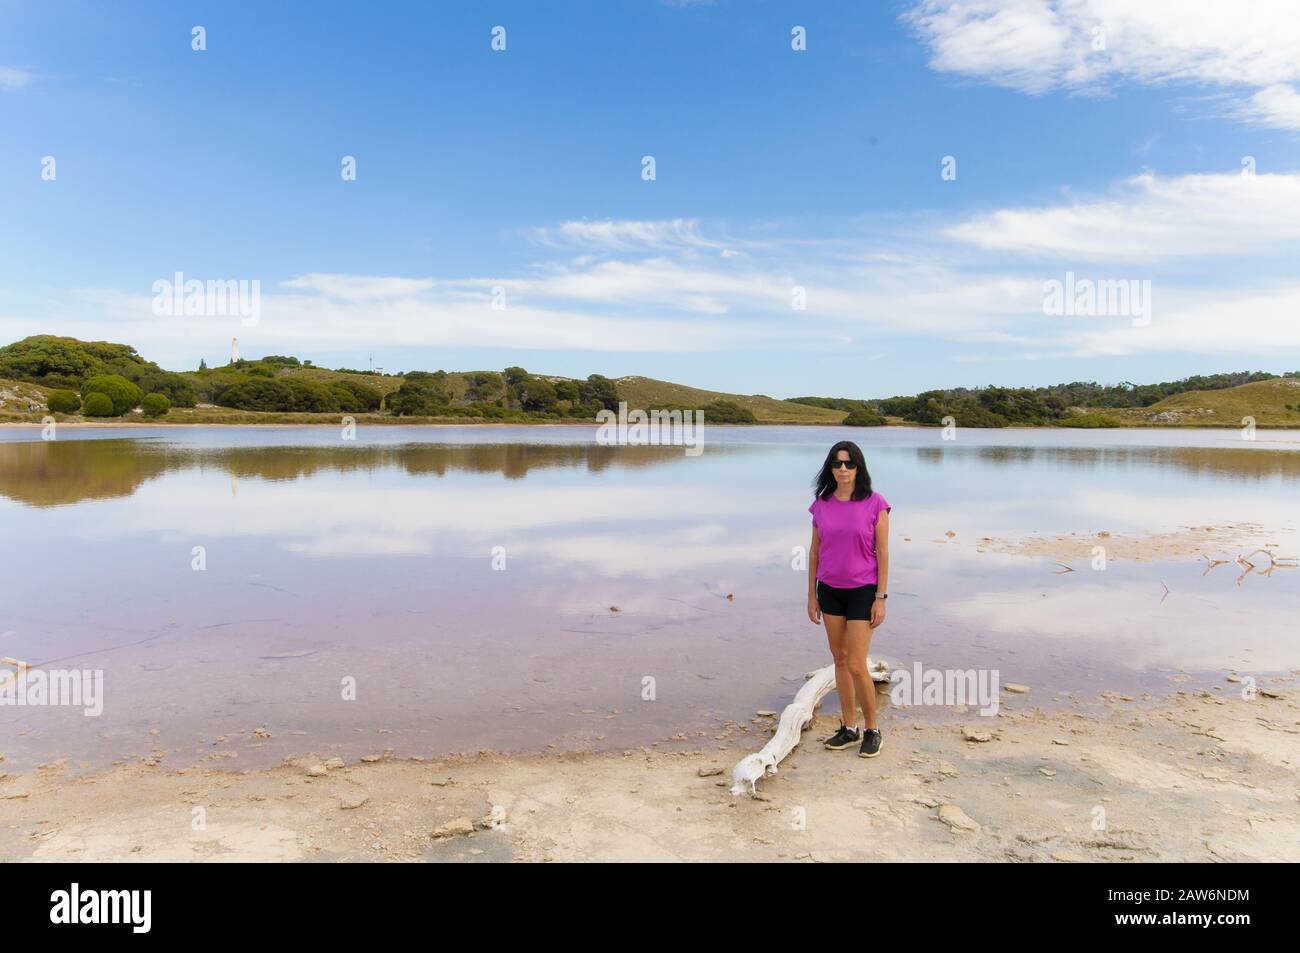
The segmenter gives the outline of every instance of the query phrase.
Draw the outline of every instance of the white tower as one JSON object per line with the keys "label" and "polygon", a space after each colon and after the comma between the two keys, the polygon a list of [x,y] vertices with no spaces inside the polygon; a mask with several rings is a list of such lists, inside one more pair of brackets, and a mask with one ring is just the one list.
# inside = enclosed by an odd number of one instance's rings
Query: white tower
{"label": "white tower", "polygon": [[232,337],[231,354],[231,364],[237,363],[240,360],[239,355],[237,338]]}

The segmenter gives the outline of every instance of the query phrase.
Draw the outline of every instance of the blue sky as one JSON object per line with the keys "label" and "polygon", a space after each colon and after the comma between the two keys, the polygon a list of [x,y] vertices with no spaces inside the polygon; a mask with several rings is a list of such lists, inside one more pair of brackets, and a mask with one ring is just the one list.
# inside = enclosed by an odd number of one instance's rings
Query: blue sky
{"label": "blue sky", "polygon": [[[1285,1],[911,0],[904,2],[557,2],[328,4],[0,3],[0,338],[46,332],[128,342],[169,368],[223,360],[234,334],[244,354],[291,353],[328,365],[463,369],[520,365],[544,374],[638,374],[744,393],[881,396],[941,386],[1167,379],[1228,369],[1300,369],[1300,26]],[[181,271],[187,278],[260,281],[262,299],[256,325],[232,316],[156,316],[153,283]],[[1070,272],[1085,281],[1150,282],[1150,314],[1045,315],[1044,284]],[[356,181],[340,177],[342,156],[356,156]],[[495,25],[505,27],[506,50],[490,49]],[[206,50],[191,49],[194,25],[206,29]],[[806,29],[806,50],[791,49],[793,27]],[[642,179],[642,156],[655,157],[655,180]],[[940,176],[944,156],[956,158],[956,179]],[[55,179],[42,179],[44,157],[55,158]]]}

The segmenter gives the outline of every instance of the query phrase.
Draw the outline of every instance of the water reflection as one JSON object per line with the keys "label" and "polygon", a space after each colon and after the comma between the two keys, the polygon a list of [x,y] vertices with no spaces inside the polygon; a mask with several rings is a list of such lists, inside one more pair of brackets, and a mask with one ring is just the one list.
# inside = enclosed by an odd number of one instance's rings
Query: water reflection
{"label": "water reflection", "polygon": [[[182,444],[104,438],[0,443],[0,495],[33,506],[53,506],[132,495],[145,483],[171,471],[219,469],[235,477],[279,481],[299,480],[327,472],[352,473],[394,470],[413,476],[444,476],[450,473],[498,474],[510,480],[521,480],[534,470],[571,469],[597,474],[611,468],[635,469],[681,462],[683,455],[678,447],[612,447],[582,443],[432,444],[428,443],[194,447]],[[1289,483],[1300,480],[1300,452],[1263,452],[1254,449],[1203,447],[938,446],[906,448],[928,468],[964,466],[1022,471],[1039,467],[1120,474],[1129,469],[1254,481],[1276,479]],[[714,453],[758,452],[758,447],[727,445],[713,448]],[[875,447],[876,454],[898,453],[898,447]]]}
{"label": "water reflection", "polygon": [[920,462],[934,467],[964,463],[977,463],[982,466],[1022,469],[1030,465],[1066,468],[1073,470],[1123,470],[1129,468],[1160,469],[1193,476],[1210,475],[1245,480],[1279,478],[1288,482],[1300,481],[1300,452],[1261,452],[1257,449],[1237,448],[1156,446],[1148,447],[961,446],[953,444],[945,446],[928,446],[915,448],[916,457]]}
{"label": "water reflection", "polygon": [[236,477],[275,481],[298,480],[327,472],[354,473],[393,470],[416,476],[454,473],[499,474],[509,480],[522,480],[532,470],[573,469],[597,474],[613,467],[636,469],[681,459],[680,447],[612,447],[595,445],[487,444],[460,446],[417,444],[394,446],[363,445],[236,447],[200,448],[122,440],[97,439],[0,443],[0,495],[33,506],[52,506],[132,495],[145,483],[171,471],[218,469]]}

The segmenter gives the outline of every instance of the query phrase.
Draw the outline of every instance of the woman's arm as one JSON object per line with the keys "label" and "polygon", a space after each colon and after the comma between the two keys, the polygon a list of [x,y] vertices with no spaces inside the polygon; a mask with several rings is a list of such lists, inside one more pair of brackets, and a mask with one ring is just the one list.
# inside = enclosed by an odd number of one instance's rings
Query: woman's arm
{"label": "woman's arm", "polygon": [[888,593],[889,568],[889,510],[884,510],[878,517],[875,529],[875,543],[878,576],[877,587],[877,595],[871,611],[871,623],[873,628],[883,623],[886,615],[886,600],[881,597]]}
{"label": "woman's arm", "polygon": [[820,544],[820,536],[817,528],[814,524],[808,555],[808,604],[807,609],[810,620],[815,624],[820,624],[821,614],[816,595],[816,574],[818,565]]}

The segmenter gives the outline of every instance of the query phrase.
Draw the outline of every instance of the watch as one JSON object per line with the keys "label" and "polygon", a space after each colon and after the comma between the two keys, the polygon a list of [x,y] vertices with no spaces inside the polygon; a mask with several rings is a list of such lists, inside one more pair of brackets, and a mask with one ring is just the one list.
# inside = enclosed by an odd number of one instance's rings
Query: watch
{"label": "watch", "polygon": [[888,594],[877,594],[875,598],[883,600],[887,599]]}

